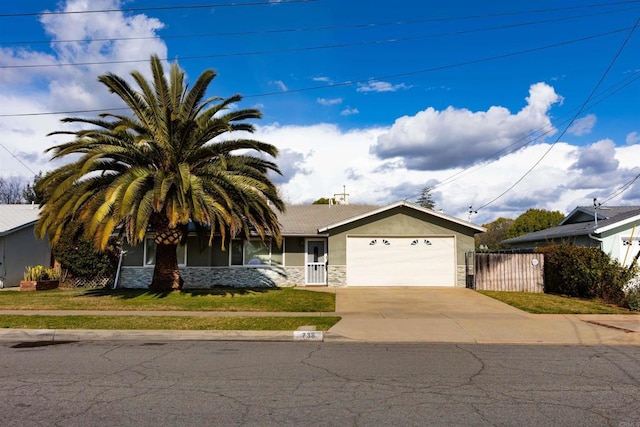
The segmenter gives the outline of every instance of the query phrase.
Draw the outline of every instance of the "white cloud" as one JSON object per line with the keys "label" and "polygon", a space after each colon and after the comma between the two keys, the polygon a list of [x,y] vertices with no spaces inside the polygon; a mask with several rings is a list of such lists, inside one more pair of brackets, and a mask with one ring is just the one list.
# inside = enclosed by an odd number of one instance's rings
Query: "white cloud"
{"label": "white cloud", "polygon": [[357,90],[359,92],[364,92],[362,93],[371,92],[395,92],[399,90],[408,89],[412,86],[408,86],[403,83],[397,84],[394,85],[388,82],[376,81],[370,81],[365,84],[359,84]]}
{"label": "white cloud", "polygon": [[338,105],[342,103],[342,98],[317,98],[317,102],[321,105],[325,106],[329,106]]}
{"label": "white cloud", "polygon": [[376,143],[372,145],[371,152],[382,159],[401,158],[409,169],[424,170],[440,170],[471,165],[483,158],[494,157],[502,151],[501,155],[531,140],[533,135],[543,131],[553,131],[548,112],[551,106],[561,99],[550,85],[538,83],[530,87],[527,105],[514,115],[504,107],[493,106],[486,111],[475,112],[465,109],[458,109],[451,106],[441,112],[430,107],[414,116],[405,116],[397,119],[389,131],[379,137]]}
{"label": "white cloud", "polygon": [[[57,65],[52,67],[8,68],[0,69],[0,114],[11,114],[59,111],[70,111],[123,106],[119,100],[97,81],[96,76],[108,71],[126,77],[133,68],[149,76],[148,58],[154,53],[161,57],[167,57],[167,47],[161,39],[154,38],[163,25],[160,21],[142,14],[126,14],[114,12],[106,14],[41,15],[40,20],[46,32],[52,40],[85,40],[76,42],[55,43],[51,45],[51,54],[24,47],[0,49],[0,64],[17,66],[32,65]],[[0,174],[31,176],[31,172],[14,158],[31,159],[37,157],[38,161],[29,163],[32,171],[51,168],[52,164],[47,163],[48,155],[42,154],[47,147],[66,141],[64,136],[45,137],[52,131],[71,128],[59,122],[66,114],[0,118],[0,139],[6,149],[0,150]],[[76,11],[92,9],[116,9],[121,5],[119,0],[68,0],[55,10]],[[139,63],[107,63],[111,61],[131,60],[144,60]],[[94,65],[58,65],[88,62],[103,63]],[[144,38],[133,41],[127,38]],[[91,40],[98,38],[106,41]]]}
{"label": "white cloud", "polygon": [[[413,170],[394,159],[382,161],[368,151],[381,135],[388,133],[389,128],[377,128],[343,131],[331,123],[309,126],[287,126],[275,125],[259,127],[254,137],[272,143],[289,153],[286,158],[276,160],[277,164],[289,163],[291,158],[296,157],[296,168],[289,170],[283,188],[291,203],[305,203],[337,193],[345,185],[353,203],[388,203],[405,199],[413,200],[427,182],[435,186],[438,208],[442,208],[447,214],[466,219],[469,204],[477,209],[482,207],[472,220],[481,223],[492,221],[499,216],[514,218],[532,207],[561,211],[567,213],[577,205],[588,205],[593,197],[606,197],[635,174],[640,173],[633,160],[640,156],[640,145],[612,149],[608,141],[599,141],[588,147],[581,147],[562,142],[557,143],[540,164],[535,168],[511,191],[486,207],[482,206],[503,192],[527,172],[550,148],[550,143],[542,143],[526,147],[488,164],[476,161],[465,171],[458,167],[436,170]],[[599,179],[589,180],[585,170],[573,166],[595,167],[587,161],[596,151],[606,156]],[[620,160],[623,156],[627,160],[616,163],[612,159]],[[637,199],[624,203],[640,203]]]}
{"label": "white cloud", "polygon": [[640,133],[636,131],[635,131],[628,133],[625,140],[626,144],[631,145],[640,143]]}
{"label": "white cloud", "polygon": [[568,128],[567,132],[574,135],[579,136],[585,135],[591,133],[596,123],[597,119],[594,114],[590,114],[582,118],[575,120],[573,124]]}
{"label": "white cloud", "polygon": [[283,81],[279,80],[275,80],[277,81],[272,81],[268,82],[272,85],[275,85],[281,91],[287,91],[288,89],[286,85]]}
{"label": "white cloud", "polygon": [[572,165],[571,168],[579,170],[584,174],[589,176],[593,175],[606,173],[616,171],[619,165],[619,161],[615,157],[615,153],[616,149],[613,141],[609,139],[605,139],[592,144],[582,150],[579,154],[577,162]]}
{"label": "white cloud", "polygon": [[343,116],[346,116],[355,115],[359,114],[359,110],[356,108],[347,107],[339,113]]}
{"label": "white cloud", "polygon": [[331,83],[332,81],[329,77],[321,76],[316,76],[318,77],[313,77],[312,80],[318,82]]}

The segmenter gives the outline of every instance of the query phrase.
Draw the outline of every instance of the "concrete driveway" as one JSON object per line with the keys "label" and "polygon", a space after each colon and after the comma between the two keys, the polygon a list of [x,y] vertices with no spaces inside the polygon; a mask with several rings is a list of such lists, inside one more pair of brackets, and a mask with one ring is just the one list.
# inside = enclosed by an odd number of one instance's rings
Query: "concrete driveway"
{"label": "concrete driveway", "polygon": [[469,289],[462,288],[370,287],[336,288],[336,312],[344,318],[329,331],[328,337],[336,340],[344,339],[374,342],[454,342],[458,343],[583,344],[640,344],[640,334],[584,320],[575,315],[532,315]]}

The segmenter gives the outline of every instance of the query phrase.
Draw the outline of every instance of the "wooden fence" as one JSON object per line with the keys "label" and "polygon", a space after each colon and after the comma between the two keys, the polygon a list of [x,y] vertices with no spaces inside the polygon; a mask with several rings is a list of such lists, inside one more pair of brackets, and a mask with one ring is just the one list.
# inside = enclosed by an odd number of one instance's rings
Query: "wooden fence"
{"label": "wooden fence", "polygon": [[544,255],[537,253],[476,253],[474,257],[474,267],[473,288],[480,290],[505,291],[542,293],[544,289]]}

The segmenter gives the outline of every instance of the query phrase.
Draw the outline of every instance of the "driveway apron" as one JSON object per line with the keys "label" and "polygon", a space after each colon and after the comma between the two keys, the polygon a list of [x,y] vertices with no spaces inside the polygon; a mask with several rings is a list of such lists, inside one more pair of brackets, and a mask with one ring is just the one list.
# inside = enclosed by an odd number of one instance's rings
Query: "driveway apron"
{"label": "driveway apron", "polygon": [[460,343],[573,344],[640,344],[640,334],[584,321],[575,315],[532,315],[469,289],[462,288],[388,287],[336,288],[336,312],[344,318],[328,331],[331,338],[375,342],[443,342]]}

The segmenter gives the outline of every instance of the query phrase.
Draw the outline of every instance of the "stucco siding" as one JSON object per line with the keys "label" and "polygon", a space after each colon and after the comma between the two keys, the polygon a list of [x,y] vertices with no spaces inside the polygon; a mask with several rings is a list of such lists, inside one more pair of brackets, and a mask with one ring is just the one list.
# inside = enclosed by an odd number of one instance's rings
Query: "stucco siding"
{"label": "stucco siding", "polygon": [[330,265],[346,265],[346,239],[347,235],[396,236],[455,236],[457,243],[457,258],[464,263],[464,252],[474,249],[474,241],[472,232],[464,233],[465,228],[442,219],[406,208],[396,208],[332,230],[329,239],[329,245],[330,249],[329,260]]}
{"label": "stucco siding", "polygon": [[632,247],[622,245],[622,241],[632,238],[636,241],[640,236],[640,227],[633,228],[633,224],[621,226],[611,230],[602,236],[602,240],[601,247],[602,251],[610,255],[614,259],[618,260],[622,264],[629,265],[636,253],[638,245],[637,241]]}
{"label": "stucco siding", "polygon": [[284,242],[285,251],[284,262],[286,266],[299,267],[303,267],[305,264],[305,237],[285,237]]}

